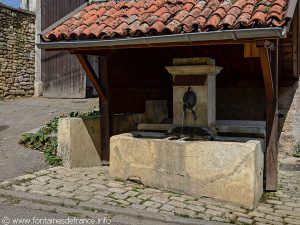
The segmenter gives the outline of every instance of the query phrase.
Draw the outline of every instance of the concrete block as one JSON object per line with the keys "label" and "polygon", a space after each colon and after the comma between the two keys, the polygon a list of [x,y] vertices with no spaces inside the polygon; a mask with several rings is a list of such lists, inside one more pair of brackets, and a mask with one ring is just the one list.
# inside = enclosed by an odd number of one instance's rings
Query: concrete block
{"label": "concrete block", "polygon": [[138,177],[143,184],[148,186],[182,192],[192,195],[199,196],[204,196],[239,204],[245,208],[252,209],[256,207],[263,192],[263,154],[260,140],[251,140],[244,143],[232,142],[198,141],[194,142],[188,141],[173,141],[166,139],[143,139],[135,138],[130,134],[122,134],[124,135],[112,136],[110,143],[110,166],[109,173],[110,177],[125,180],[131,177]]}
{"label": "concrete block", "polygon": [[62,158],[64,166],[69,168],[82,167],[88,167],[97,166],[101,165],[100,153],[101,145],[100,121],[99,117],[88,118],[84,119],[80,118],[72,118],[68,117],[66,118],[62,118],[59,120],[58,131],[58,155]]}

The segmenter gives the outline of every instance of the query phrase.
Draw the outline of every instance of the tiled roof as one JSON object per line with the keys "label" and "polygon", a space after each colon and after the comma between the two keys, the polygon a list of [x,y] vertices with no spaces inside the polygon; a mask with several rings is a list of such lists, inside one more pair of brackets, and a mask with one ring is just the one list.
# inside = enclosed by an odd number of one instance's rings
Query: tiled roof
{"label": "tiled roof", "polygon": [[98,3],[93,3],[84,8],[80,11],[72,15],[63,22],[42,36],[44,41],[48,41],[84,39],[106,39],[127,37],[144,36],[198,32],[203,32],[217,30],[239,29],[257,27],[279,27],[285,24],[285,16],[287,8],[288,0],[133,0],[129,1],[121,0],[116,2],[111,0],[106,2]]}

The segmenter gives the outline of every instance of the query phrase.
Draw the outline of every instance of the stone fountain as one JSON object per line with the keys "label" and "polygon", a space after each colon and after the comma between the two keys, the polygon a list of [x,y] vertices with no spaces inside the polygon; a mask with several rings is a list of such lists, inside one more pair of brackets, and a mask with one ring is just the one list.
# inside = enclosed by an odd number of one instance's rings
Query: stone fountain
{"label": "stone fountain", "polygon": [[[173,87],[173,124],[176,126],[182,126],[182,114],[185,110],[184,107],[187,107],[186,112],[185,125],[192,127],[203,127],[215,130],[216,120],[216,77],[222,69],[221,67],[215,66],[215,61],[209,58],[193,58],[189,59],[173,59],[174,66],[165,67],[173,77],[174,86]],[[193,94],[196,100],[193,105],[185,106],[184,100],[184,96],[192,98]]]}
{"label": "stone fountain", "polygon": [[[137,136],[135,132],[112,136],[110,143],[110,177],[124,180],[131,179],[138,180],[145,185],[153,187],[167,189],[171,191],[178,191],[199,197],[204,196],[239,204],[246,208],[252,209],[256,207],[263,192],[263,140],[235,139],[230,141],[218,138],[216,126],[216,76],[221,72],[222,68],[215,65],[215,60],[208,58],[184,58],[173,60],[173,65],[165,67],[173,77],[173,121],[168,132]],[[204,139],[191,139],[184,133],[184,128],[191,128],[196,136],[204,131],[214,138]],[[176,129],[181,133],[177,139],[172,138],[168,133],[173,134]]]}

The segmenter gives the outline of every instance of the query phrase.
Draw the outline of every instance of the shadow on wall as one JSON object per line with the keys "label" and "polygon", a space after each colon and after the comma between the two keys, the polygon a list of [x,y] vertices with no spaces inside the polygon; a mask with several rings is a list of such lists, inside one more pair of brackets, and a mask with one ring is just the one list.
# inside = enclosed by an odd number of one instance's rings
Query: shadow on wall
{"label": "shadow on wall", "polygon": [[230,87],[226,88],[218,87],[217,90],[216,104],[217,110],[216,109],[217,116],[217,120],[245,120],[264,121],[266,113],[265,110],[265,101],[264,88],[256,87]]}

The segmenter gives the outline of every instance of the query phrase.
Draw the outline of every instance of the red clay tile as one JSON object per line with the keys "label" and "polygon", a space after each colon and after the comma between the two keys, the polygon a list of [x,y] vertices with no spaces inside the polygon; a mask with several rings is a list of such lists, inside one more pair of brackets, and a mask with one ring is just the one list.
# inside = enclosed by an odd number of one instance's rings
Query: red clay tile
{"label": "red clay tile", "polygon": [[228,14],[223,20],[222,22],[221,20],[220,26],[229,26],[227,27],[232,28],[236,20],[236,17],[231,14]]}
{"label": "red clay tile", "polygon": [[174,19],[179,21],[183,21],[186,16],[187,16],[189,12],[187,11],[180,11],[174,18]]}
{"label": "red clay tile", "polygon": [[164,24],[169,20],[172,18],[172,14],[168,13],[164,13],[164,14],[160,16],[158,20],[164,23]]}
{"label": "red clay tile", "polygon": [[155,33],[159,33],[162,32],[165,27],[165,24],[160,21],[155,22],[152,26],[151,26],[149,30]]}
{"label": "red clay tile", "polygon": [[206,22],[206,18],[202,16],[200,16],[197,18],[196,19],[193,23],[193,25],[197,25],[200,29],[200,30],[204,30],[205,22]]}
{"label": "red clay tile", "polygon": [[156,5],[154,4],[150,6],[145,12],[150,13],[155,13],[158,9],[159,7]]}
{"label": "red clay tile", "polygon": [[228,11],[227,15],[233,15],[234,17],[238,17],[239,14],[240,16],[241,10],[242,9],[236,6],[235,6],[233,7]]}
{"label": "red clay tile", "polygon": [[211,8],[208,7],[206,8],[201,12],[200,16],[207,18],[209,18],[211,14],[213,11]]}
{"label": "red clay tile", "polygon": [[273,13],[277,13],[277,14],[281,15],[282,10],[284,10],[281,8],[283,7],[277,4],[276,4],[274,5],[273,5],[269,11],[269,14]]}
{"label": "red clay tile", "polygon": [[207,21],[206,26],[207,27],[218,28],[218,26],[221,20],[221,17],[218,15],[214,15]]}
{"label": "red clay tile", "polygon": [[146,19],[145,20],[146,23],[150,26],[155,23],[158,19],[158,17],[153,15],[154,16],[151,16]]}
{"label": "red clay tile", "polygon": [[266,19],[267,13],[266,13],[259,11],[255,13],[252,17],[250,21],[251,22],[257,22],[262,23],[262,24],[266,22]]}
{"label": "red clay tile", "polygon": [[213,15],[217,15],[221,18],[224,18],[225,17],[227,13],[225,9],[224,8],[220,8],[216,10],[213,14]]}
{"label": "red clay tile", "polygon": [[182,10],[189,11],[194,7],[194,4],[190,2],[187,2],[182,8]]}
{"label": "red clay tile", "polygon": [[277,0],[273,2],[273,5],[277,4],[283,7],[287,5],[287,1],[285,0]]}
{"label": "red clay tile", "polygon": [[247,13],[252,14],[253,10],[255,9],[255,5],[251,4],[247,4],[242,10],[242,13]]}
{"label": "red clay tile", "polygon": [[95,22],[98,18],[96,15],[92,15],[94,16],[90,17],[84,21],[85,26],[86,25],[89,26]]}
{"label": "red clay tile", "polygon": [[211,30],[217,30],[226,27],[226,29],[240,29],[252,27],[257,27],[258,30],[261,25],[265,27],[276,26],[282,26],[286,24],[285,16],[287,8],[288,0],[183,0],[124,0],[114,1],[110,0],[106,2],[96,3],[90,4],[79,12],[74,14],[57,26],[42,36],[43,41],[57,41],[65,39],[76,39],[93,38],[97,39],[106,38],[123,37],[152,35],[153,34],[203,32]]}

